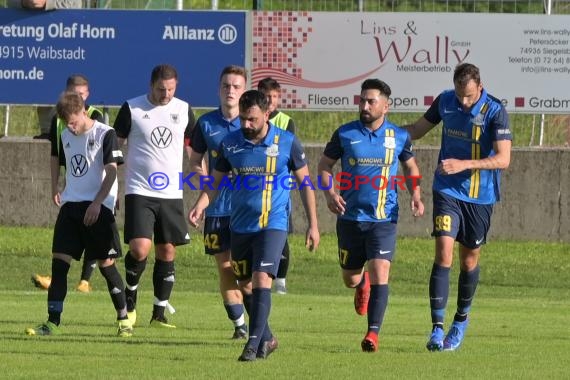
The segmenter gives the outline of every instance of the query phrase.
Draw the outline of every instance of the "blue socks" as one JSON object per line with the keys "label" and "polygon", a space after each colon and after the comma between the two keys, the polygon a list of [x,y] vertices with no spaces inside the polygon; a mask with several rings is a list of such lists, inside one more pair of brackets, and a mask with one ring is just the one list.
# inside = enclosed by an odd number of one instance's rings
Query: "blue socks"
{"label": "blue socks", "polygon": [[445,268],[434,263],[432,269],[429,285],[430,304],[432,324],[436,324],[443,325],[445,313],[449,292],[449,278],[450,268]]}
{"label": "blue socks", "polygon": [[470,310],[472,302],[479,280],[480,269],[478,265],[474,270],[467,272],[462,270],[459,276],[458,287],[457,312],[454,319],[457,321],[462,322],[466,320],[467,315]]}
{"label": "blue socks", "polygon": [[251,312],[249,315],[249,339],[247,343],[247,346],[251,347],[257,351],[257,350],[260,345],[266,339],[266,329],[270,339],[271,337],[268,322],[271,306],[271,289],[267,288],[253,288],[253,294],[251,308]]}
{"label": "blue socks", "polygon": [[382,324],[387,306],[389,293],[389,287],[388,283],[383,285],[371,285],[370,296],[368,307],[368,331],[378,334]]}

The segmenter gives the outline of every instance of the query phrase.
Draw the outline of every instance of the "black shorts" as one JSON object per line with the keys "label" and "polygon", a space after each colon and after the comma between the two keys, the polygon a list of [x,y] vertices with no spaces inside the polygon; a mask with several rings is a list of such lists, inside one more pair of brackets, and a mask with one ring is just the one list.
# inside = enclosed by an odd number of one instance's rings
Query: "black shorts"
{"label": "black shorts", "polygon": [[125,196],[125,217],[124,240],[127,245],[133,238],[145,238],[150,239],[154,236],[154,244],[165,244],[170,243],[176,246],[188,244],[190,242],[190,238],[184,214],[184,207],[182,199],[166,199],[150,197],[133,194],[129,194]]}
{"label": "black shorts", "polygon": [[397,224],[390,222],[363,222],[338,219],[336,227],[337,232],[339,263],[342,269],[359,269],[363,267],[366,261],[373,259],[384,259],[392,262],[395,253],[397,229]]}
{"label": "black shorts", "polygon": [[231,231],[230,230],[230,216],[224,216],[222,217],[206,217],[204,227],[204,239],[203,241],[206,254],[213,255],[228,251],[230,248]]}
{"label": "black shorts", "polygon": [[87,201],[85,202],[67,202],[61,206],[54,229],[52,248],[52,253],[60,253],[68,255],[76,260],[80,260],[84,251],[86,260],[102,260],[121,257],[122,253],[120,239],[113,212],[106,207],[102,205],[98,219],[92,226],[84,226],[83,220],[87,209],[92,202]]}
{"label": "black shorts", "polygon": [[242,280],[251,278],[253,272],[263,272],[268,273],[273,279],[278,270],[282,252],[287,238],[287,231],[277,230],[261,230],[263,231],[245,234],[231,233],[231,256],[233,269],[237,279]]}
{"label": "black shorts", "polygon": [[434,191],[433,196],[433,227],[432,236],[436,237],[443,236],[450,236],[467,248],[475,249],[486,243],[486,238],[490,227],[490,223],[493,209],[493,205],[483,205],[462,201],[442,193]]}

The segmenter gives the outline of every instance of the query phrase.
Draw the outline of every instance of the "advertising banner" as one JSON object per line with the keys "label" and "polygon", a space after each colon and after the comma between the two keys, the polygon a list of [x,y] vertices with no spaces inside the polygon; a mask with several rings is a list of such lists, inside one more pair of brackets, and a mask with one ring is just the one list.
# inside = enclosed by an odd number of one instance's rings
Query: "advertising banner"
{"label": "advertising banner", "polygon": [[252,77],[254,83],[265,76],[272,76],[283,85],[283,108],[353,110],[358,102],[361,82],[367,78],[379,78],[390,84],[392,91],[392,111],[424,112],[442,90],[453,87],[452,78],[455,65],[464,62],[473,63],[481,69],[483,85],[490,94],[500,99],[509,111],[532,113],[570,113],[570,16],[510,14],[450,13],[343,13],[297,12],[253,12]]}
{"label": "advertising banner", "polygon": [[245,66],[246,12],[174,11],[64,10],[38,12],[22,10],[2,9],[0,13],[0,104],[53,104],[64,89],[67,77],[75,72],[86,75],[90,82],[89,104],[116,106],[121,105],[125,100],[147,92],[149,87],[151,69],[158,64],[168,63],[178,68],[179,82],[176,96],[190,102],[193,107],[215,107],[219,104],[218,93],[219,74],[222,68],[230,64]]}

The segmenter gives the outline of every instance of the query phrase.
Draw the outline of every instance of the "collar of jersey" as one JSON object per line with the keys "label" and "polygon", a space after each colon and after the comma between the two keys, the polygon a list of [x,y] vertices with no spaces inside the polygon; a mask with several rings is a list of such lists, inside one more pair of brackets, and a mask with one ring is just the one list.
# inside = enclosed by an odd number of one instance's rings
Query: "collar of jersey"
{"label": "collar of jersey", "polygon": [[235,118],[228,121],[224,116],[220,105],[217,110],[218,116],[220,119],[221,120],[225,122],[229,122],[229,124],[239,127],[241,127],[241,125],[239,119],[239,115],[235,117]]}
{"label": "collar of jersey", "polygon": [[384,129],[389,123],[386,117],[385,117],[383,122],[381,126],[377,129],[375,131],[371,131],[366,128],[363,123],[359,120],[359,129],[363,136],[373,135],[378,137],[378,133]]}
{"label": "collar of jersey", "polygon": [[[488,101],[488,96],[486,91],[483,87],[480,98],[477,102],[471,109],[469,113],[471,115],[474,117],[478,115],[484,103]],[[454,106],[455,107],[462,112],[464,112],[461,105],[459,101],[455,95],[455,92],[453,92]]]}

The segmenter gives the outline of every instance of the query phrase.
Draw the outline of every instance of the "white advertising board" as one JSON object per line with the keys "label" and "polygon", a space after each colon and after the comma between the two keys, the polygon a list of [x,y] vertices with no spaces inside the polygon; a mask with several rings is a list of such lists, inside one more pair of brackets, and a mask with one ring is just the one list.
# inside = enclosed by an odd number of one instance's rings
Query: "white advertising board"
{"label": "white advertising board", "polygon": [[326,110],[354,110],[362,81],[367,78],[379,78],[390,84],[392,91],[392,111],[411,112],[423,112],[442,90],[453,87],[452,78],[455,66],[465,61],[480,67],[483,84],[490,94],[502,100],[508,111],[531,113],[570,113],[570,15],[483,14],[463,13],[338,13],[316,12],[254,12],[252,22],[252,81],[255,87],[258,80],[270,75],[281,83],[283,90],[283,108]]}

